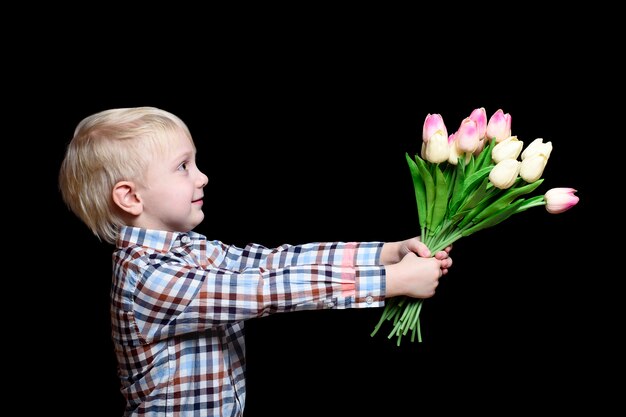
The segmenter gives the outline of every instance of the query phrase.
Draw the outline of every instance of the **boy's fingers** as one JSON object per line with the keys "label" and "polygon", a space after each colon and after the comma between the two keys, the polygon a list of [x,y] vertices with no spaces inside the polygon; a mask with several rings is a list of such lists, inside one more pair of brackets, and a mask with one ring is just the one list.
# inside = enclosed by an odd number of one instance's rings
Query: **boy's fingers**
{"label": "boy's fingers", "polygon": [[416,240],[412,246],[411,250],[419,255],[419,256],[424,257],[429,257],[431,253],[427,246],[422,242],[417,240]]}

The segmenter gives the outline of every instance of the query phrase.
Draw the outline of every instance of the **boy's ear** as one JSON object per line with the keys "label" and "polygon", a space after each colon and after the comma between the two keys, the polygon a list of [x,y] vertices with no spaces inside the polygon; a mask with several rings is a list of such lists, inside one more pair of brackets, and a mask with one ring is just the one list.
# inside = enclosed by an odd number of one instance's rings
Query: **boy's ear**
{"label": "boy's ear", "polygon": [[120,181],[113,187],[112,196],[114,203],[124,211],[128,213],[136,216],[142,213],[143,209],[143,204],[136,192],[136,185],[130,181]]}

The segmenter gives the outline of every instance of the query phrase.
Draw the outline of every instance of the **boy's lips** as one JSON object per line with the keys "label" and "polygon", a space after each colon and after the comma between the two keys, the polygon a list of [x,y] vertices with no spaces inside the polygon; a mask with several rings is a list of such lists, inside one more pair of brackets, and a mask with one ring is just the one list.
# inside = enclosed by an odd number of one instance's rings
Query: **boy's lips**
{"label": "boy's lips", "polygon": [[193,200],[192,199],[192,203],[196,204],[197,203],[202,203],[203,201],[204,196],[203,198],[203,196],[197,199]]}

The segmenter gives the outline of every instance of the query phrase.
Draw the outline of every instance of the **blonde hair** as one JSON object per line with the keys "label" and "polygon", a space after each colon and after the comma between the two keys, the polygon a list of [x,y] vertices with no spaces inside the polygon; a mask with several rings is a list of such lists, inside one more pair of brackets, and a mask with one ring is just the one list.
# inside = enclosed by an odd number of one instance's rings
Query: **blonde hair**
{"label": "blonde hair", "polygon": [[152,107],[136,107],[105,110],[87,117],[80,122],[76,128],[72,139],[68,144],[59,175],[59,187],[64,201],[71,211],[80,218],[99,239],[115,245],[120,227],[125,224],[112,199],[112,188],[120,181],[141,181],[152,155],[164,146],[173,133],[182,131],[193,145],[192,138],[188,128],[180,118],[166,111]]}

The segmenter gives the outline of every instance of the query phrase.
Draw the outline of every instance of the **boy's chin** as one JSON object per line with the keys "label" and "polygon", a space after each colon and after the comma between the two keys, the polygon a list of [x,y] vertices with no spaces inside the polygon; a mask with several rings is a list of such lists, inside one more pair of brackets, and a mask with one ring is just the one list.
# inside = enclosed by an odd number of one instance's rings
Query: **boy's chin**
{"label": "boy's chin", "polygon": [[195,217],[194,215],[194,221],[192,222],[192,226],[190,230],[193,229],[199,225],[204,219],[204,213],[201,211],[199,211]]}

